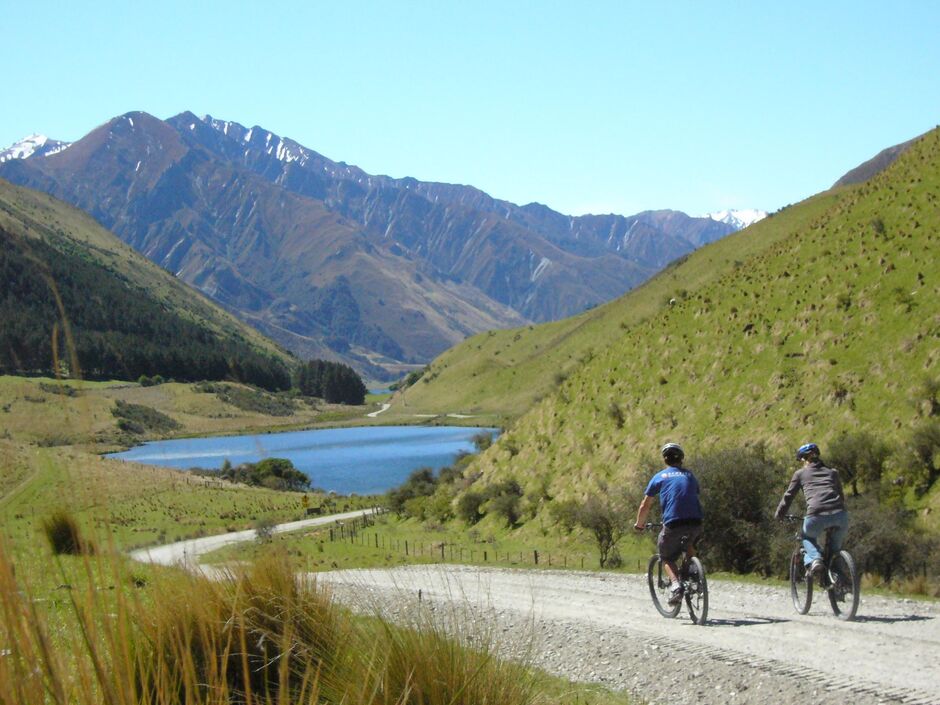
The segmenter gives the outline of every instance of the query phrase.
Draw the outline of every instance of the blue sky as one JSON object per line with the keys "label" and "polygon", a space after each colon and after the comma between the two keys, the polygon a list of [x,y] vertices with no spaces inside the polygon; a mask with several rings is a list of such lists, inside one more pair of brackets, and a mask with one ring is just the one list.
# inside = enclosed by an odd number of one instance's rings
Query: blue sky
{"label": "blue sky", "polygon": [[884,148],[920,134],[940,124],[940,2],[587,2],[366,2],[259,2],[61,3],[0,1],[3,34],[0,57],[7,83],[0,119],[0,147],[35,132],[71,141],[118,114],[140,109],[164,119],[184,110],[262,127],[370,172],[473,185],[513,203],[542,202],[568,215],[673,208],[695,214],[729,208],[775,209],[829,187],[840,175]]}

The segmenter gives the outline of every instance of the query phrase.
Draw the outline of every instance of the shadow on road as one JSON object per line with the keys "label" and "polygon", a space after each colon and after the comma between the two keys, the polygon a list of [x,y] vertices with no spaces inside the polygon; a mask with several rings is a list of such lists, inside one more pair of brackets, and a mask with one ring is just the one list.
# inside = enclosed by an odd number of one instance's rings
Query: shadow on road
{"label": "shadow on road", "polygon": [[764,625],[778,623],[785,623],[791,621],[790,619],[778,618],[766,618],[754,617],[752,618],[722,619],[709,619],[706,624],[709,626],[741,627]]}
{"label": "shadow on road", "polygon": [[917,615],[878,616],[871,615],[856,616],[853,621],[860,622],[887,623],[909,622],[924,621],[935,619],[933,616]]}

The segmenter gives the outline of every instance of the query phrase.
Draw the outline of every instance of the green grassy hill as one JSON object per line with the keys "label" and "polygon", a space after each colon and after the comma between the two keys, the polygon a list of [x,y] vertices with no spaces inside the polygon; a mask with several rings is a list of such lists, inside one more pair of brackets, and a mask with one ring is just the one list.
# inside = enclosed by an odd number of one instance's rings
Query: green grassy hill
{"label": "green grassy hill", "polygon": [[542,397],[473,467],[489,478],[513,476],[527,485],[545,482],[555,496],[570,493],[645,465],[665,439],[683,443],[693,455],[703,448],[761,442],[788,450],[810,438],[824,444],[843,431],[866,430],[888,440],[899,440],[926,416],[936,413],[935,391],[940,353],[940,301],[937,282],[940,223],[940,130],[925,135],[890,168],[864,184],[819,195],[689,256],[637,291],[583,316],[543,327],[478,336],[435,361],[425,376],[404,395],[408,406],[450,406],[450,410],[501,407],[511,415],[524,410],[532,400]]}
{"label": "green grassy hill", "polygon": [[651,280],[627,295],[574,317],[551,323],[512,330],[492,331],[474,336],[444,353],[430,364],[421,380],[396,397],[393,412],[406,409],[431,413],[462,412],[472,414],[495,414],[511,420],[528,411],[536,401],[555,391],[565,378],[583,365],[585,360],[620,340],[641,323],[659,315],[673,298],[679,300],[716,279],[739,262],[764,252],[794,232],[806,228],[839,202],[838,194],[826,193],[808,200],[796,208],[789,208],[743,231],[728,236],[676,262]]}
{"label": "green grassy hill", "polygon": [[289,380],[288,371],[296,362],[290,355],[127,246],[85,214],[49,196],[0,181],[0,234],[3,244],[4,287],[0,292],[0,313],[4,328],[0,350],[0,372],[51,372],[54,327],[57,333],[60,361],[68,360],[66,339],[70,330],[80,366],[89,373],[114,378],[135,378],[145,369],[151,374],[182,377],[178,370],[224,367],[223,374],[263,384],[267,367]]}

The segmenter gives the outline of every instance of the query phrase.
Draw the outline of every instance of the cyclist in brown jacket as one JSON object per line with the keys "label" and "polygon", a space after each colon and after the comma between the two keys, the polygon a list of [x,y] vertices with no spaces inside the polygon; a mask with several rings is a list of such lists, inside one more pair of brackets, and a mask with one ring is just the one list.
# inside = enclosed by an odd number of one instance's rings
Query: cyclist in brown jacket
{"label": "cyclist in brown jacket", "polygon": [[822,463],[818,446],[812,442],[798,448],[796,456],[804,464],[794,474],[776,510],[776,518],[783,518],[797,492],[802,489],[806,505],[802,531],[806,566],[815,573],[823,570],[824,566],[817,540],[828,529],[832,528],[830,543],[833,555],[841,549],[848,527],[848,513],[845,508],[845,499],[842,485],[837,470],[827,467]]}

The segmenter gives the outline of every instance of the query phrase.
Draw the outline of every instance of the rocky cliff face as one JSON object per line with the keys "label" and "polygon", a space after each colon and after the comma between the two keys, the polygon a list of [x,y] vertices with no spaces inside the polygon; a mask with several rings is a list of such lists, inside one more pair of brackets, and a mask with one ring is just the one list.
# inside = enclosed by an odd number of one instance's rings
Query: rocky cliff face
{"label": "rocky cliff face", "polygon": [[733,230],[731,225],[667,210],[630,215],[568,217],[539,204],[520,206],[496,199],[472,187],[371,175],[264,130],[183,113],[164,122],[144,113],[130,113],[112,120],[59,152],[0,163],[0,177],[45,191],[82,208],[144,254],[302,356],[339,358],[374,376],[398,374],[402,365],[423,363],[466,336],[485,329],[509,327],[562,318],[623,294],[672,260]]}

